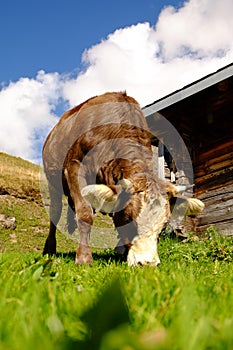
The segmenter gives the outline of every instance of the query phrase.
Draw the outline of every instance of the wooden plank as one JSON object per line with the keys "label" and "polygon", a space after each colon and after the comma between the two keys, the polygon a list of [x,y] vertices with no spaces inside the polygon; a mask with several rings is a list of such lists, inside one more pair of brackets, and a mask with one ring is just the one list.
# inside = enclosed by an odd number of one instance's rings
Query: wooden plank
{"label": "wooden plank", "polygon": [[[211,210],[212,210],[213,207],[217,209],[215,210],[221,209],[226,207],[230,207],[233,206],[233,195],[231,195],[226,198],[222,198],[222,196],[212,197],[206,200],[203,200],[206,206],[206,211]],[[212,209],[209,209],[210,208]]]}
{"label": "wooden plank", "polygon": [[211,190],[211,189],[220,187],[226,184],[231,184],[233,181],[233,167],[230,167],[223,170],[217,171],[215,173],[207,174],[203,177],[195,178],[195,191],[198,195],[203,192]]}
{"label": "wooden plank", "polygon": [[211,224],[209,223],[214,224],[218,222],[221,222],[233,219],[233,198],[232,200],[225,202],[219,202],[218,204],[206,206],[206,207],[201,215],[199,219],[199,223],[200,225]]}
{"label": "wooden plank", "polygon": [[205,201],[206,200],[217,197],[218,199],[218,196],[222,198],[222,200],[227,200],[232,198],[233,194],[233,184],[228,185],[222,186],[216,189],[214,189],[210,191],[206,191],[198,196],[198,198]]}
{"label": "wooden plank", "polygon": [[220,234],[224,236],[233,236],[233,220],[231,220],[224,222],[216,223],[213,225],[209,225],[211,224],[206,225],[198,226],[197,230],[197,234],[201,235],[202,234],[206,231],[208,227],[213,226],[216,228],[219,233]]}
{"label": "wooden plank", "polygon": [[196,164],[207,161],[210,159],[214,158],[233,151],[233,142],[231,138],[229,141],[223,141],[216,146],[211,148],[207,150],[199,150],[199,151],[196,155]]}
{"label": "wooden plank", "polygon": [[218,170],[224,169],[228,167],[232,167],[233,165],[233,152],[229,152],[226,154],[224,154],[218,157],[214,157],[205,161],[205,162],[198,164],[200,165],[195,166],[195,175],[196,177],[200,177],[206,175],[206,173],[209,173],[214,172]]}
{"label": "wooden plank", "polygon": [[213,173],[209,173],[201,177],[195,177],[195,184],[201,184],[205,182],[205,181],[208,182],[212,180],[214,181],[219,178],[219,184],[221,184],[221,177],[224,177],[224,181],[223,184],[229,180],[233,177],[233,165],[232,167],[226,168],[222,170],[216,171]]}
{"label": "wooden plank", "polygon": [[205,208],[201,214],[198,218],[197,229],[198,232],[202,232],[207,229],[207,226],[214,225],[220,233],[228,235],[233,235],[233,228],[232,224],[233,220],[233,184],[231,184],[227,186],[227,185],[208,191],[204,192],[197,197],[202,200],[205,204]]}

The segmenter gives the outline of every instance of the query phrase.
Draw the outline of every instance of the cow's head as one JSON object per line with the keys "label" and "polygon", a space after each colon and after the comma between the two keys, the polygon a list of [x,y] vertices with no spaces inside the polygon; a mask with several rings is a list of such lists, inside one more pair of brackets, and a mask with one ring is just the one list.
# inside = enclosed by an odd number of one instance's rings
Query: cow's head
{"label": "cow's head", "polygon": [[[111,213],[116,220],[114,221],[117,227],[120,239],[118,246],[127,246],[128,250],[127,261],[129,266],[144,265],[158,265],[160,261],[158,254],[157,246],[160,233],[166,226],[170,217],[170,200],[179,193],[180,188],[166,182],[153,177],[145,181],[145,177],[138,176],[132,180],[126,179],[120,180],[116,186],[107,186],[103,184],[97,184],[85,186],[81,192],[82,196],[89,202],[96,211],[101,211],[107,213]],[[186,206],[184,211],[189,215],[193,213],[198,214],[203,208],[203,203],[197,199],[189,198],[184,200]]]}

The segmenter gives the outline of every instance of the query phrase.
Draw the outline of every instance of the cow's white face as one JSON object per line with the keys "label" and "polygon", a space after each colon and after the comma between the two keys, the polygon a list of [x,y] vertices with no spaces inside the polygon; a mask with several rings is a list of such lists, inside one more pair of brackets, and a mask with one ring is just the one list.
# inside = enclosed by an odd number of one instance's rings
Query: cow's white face
{"label": "cow's white face", "polygon": [[150,194],[143,192],[141,194],[141,199],[142,207],[140,212],[136,219],[137,229],[137,236],[132,240],[130,249],[129,250],[127,258],[128,264],[129,266],[144,265],[158,265],[160,262],[157,246],[158,244],[159,235],[162,230],[166,225],[169,218],[169,205],[168,200],[165,196],[158,193],[150,193]]}

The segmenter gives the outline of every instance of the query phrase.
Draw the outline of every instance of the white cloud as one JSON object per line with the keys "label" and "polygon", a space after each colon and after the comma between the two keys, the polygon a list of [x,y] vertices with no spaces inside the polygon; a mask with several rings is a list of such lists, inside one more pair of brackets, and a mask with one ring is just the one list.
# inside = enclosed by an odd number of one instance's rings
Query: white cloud
{"label": "white cloud", "polygon": [[36,161],[40,156],[37,149],[40,148],[49,129],[57,120],[54,111],[61,95],[60,88],[60,76],[56,73],[46,75],[43,71],[39,71],[35,79],[23,78],[16,82],[9,85],[1,90],[0,95],[1,122],[0,137],[0,150],[14,155],[21,156],[24,158]]}
{"label": "white cloud", "polygon": [[156,25],[154,39],[160,43],[162,49],[161,52],[165,61],[172,60],[178,56],[182,57],[184,54],[195,53],[194,57],[205,57],[211,59],[211,57],[216,56],[220,53],[222,54],[228,50],[232,50],[232,39],[233,19],[232,14],[233,8],[233,4],[232,0],[192,0],[185,3],[183,7],[177,10],[170,6],[163,10]]}
{"label": "white cloud", "polygon": [[132,86],[142,90],[142,84],[146,77],[148,80],[148,69],[152,68],[154,52],[158,49],[157,43],[151,40],[151,36],[153,30],[148,23],[144,23],[122,29],[117,30],[100,43],[85,51],[83,55],[83,61],[87,67],[86,71],[78,75],[77,79],[66,82],[64,89],[64,95],[70,102],[72,106],[84,99],[99,93],[111,90],[122,90],[126,89],[130,94]]}
{"label": "white cloud", "polygon": [[163,9],[156,24],[152,26],[148,23],[142,23],[117,30],[99,43],[83,52],[83,62],[86,68],[75,77],[64,77],[56,73],[46,74],[40,71],[35,79],[22,78],[17,83],[12,83],[0,92],[1,121],[2,127],[0,131],[0,149],[30,159],[36,158],[36,149],[41,140],[37,140],[35,136],[40,134],[42,139],[56,121],[55,110],[60,100],[67,101],[70,106],[76,105],[90,97],[107,91],[126,90],[128,94],[136,98],[142,106],[152,102],[228,64],[233,62],[233,44],[232,40],[233,24],[233,0],[189,0],[179,10],[170,6]]}
{"label": "white cloud", "polygon": [[83,60],[88,69],[72,80],[66,82],[64,89],[64,95],[71,105],[77,104],[89,97],[107,91],[125,89],[139,101],[141,105],[145,105],[214,71],[233,61],[233,45],[231,36],[233,31],[233,0],[191,0],[178,9],[170,6],[163,9],[155,26],[151,26],[147,23],[142,23],[129,27],[117,30],[100,43],[85,51],[83,55]]}

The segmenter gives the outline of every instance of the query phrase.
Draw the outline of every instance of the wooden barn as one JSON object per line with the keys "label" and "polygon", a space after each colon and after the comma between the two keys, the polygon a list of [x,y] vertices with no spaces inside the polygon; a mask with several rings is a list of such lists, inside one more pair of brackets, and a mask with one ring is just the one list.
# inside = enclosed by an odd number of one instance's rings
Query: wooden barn
{"label": "wooden barn", "polygon": [[[194,196],[204,201],[206,206],[197,223],[197,232],[203,232],[211,225],[215,226],[222,235],[233,235],[233,63],[223,68],[143,108],[143,110],[153,134],[153,142],[158,148],[158,171],[160,177],[169,177],[172,182],[184,183],[188,181],[195,184],[193,190]],[[164,172],[162,167],[166,165]],[[190,160],[192,165],[190,168]]]}

